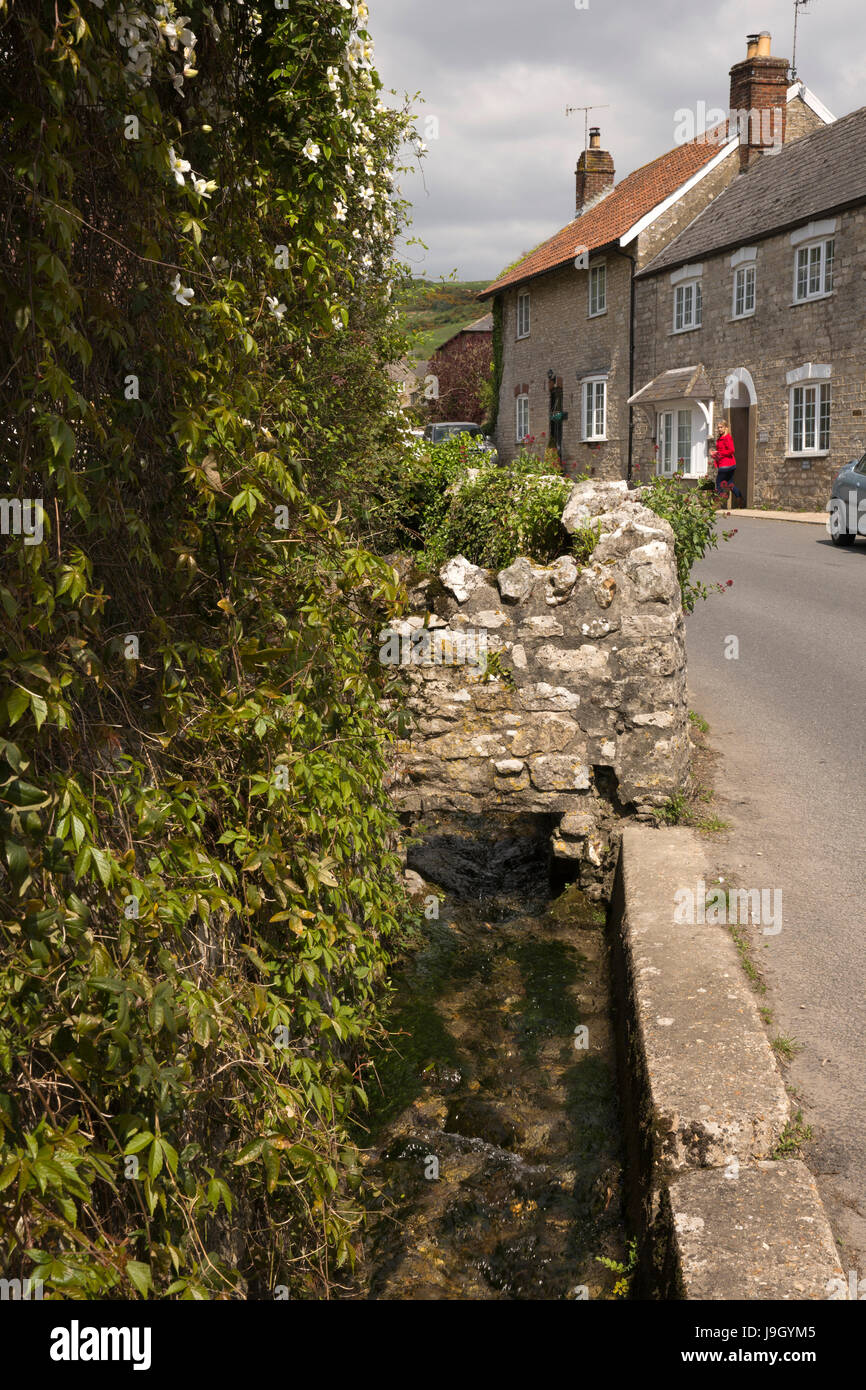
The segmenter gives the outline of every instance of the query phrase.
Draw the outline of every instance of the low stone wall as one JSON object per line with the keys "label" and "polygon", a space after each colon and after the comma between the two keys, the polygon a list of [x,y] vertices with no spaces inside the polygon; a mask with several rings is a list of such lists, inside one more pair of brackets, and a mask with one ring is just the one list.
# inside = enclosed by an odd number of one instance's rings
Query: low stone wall
{"label": "low stone wall", "polygon": [[[611,842],[623,813],[646,818],[685,784],[689,762],[683,616],[670,525],[643,506],[623,482],[576,484],[562,516],[569,533],[595,527],[600,537],[587,564],[581,568],[569,554],[544,567],[521,558],[497,575],[456,556],[433,578],[410,589],[413,614],[390,630],[402,638],[402,658],[410,688],[411,734],[400,747],[394,792],[399,808],[412,814],[440,810],[557,813],[561,818],[554,840],[556,854],[577,861],[581,879],[600,881],[612,868]],[[383,650],[394,660],[400,644],[383,633]]]}

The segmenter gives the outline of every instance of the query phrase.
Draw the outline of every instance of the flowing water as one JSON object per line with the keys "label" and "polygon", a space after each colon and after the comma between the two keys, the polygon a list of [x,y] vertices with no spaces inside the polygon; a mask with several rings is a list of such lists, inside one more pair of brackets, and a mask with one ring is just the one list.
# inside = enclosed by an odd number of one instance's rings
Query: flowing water
{"label": "flowing water", "polygon": [[621,1263],[627,1259],[621,1207],[622,1157],[603,910],[572,886],[557,896],[550,879],[549,826],[541,816],[492,821],[467,816],[417,825],[408,865],[445,891],[437,919],[425,921],[422,941],[399,975],[390,1023],[395,1049],[377,1060],[379,1084],[372,1087],[366,1173],[377,1191],[365,1252],[362,1297],[387,1300],[611,1298],[618,1278],[598,1257]]}

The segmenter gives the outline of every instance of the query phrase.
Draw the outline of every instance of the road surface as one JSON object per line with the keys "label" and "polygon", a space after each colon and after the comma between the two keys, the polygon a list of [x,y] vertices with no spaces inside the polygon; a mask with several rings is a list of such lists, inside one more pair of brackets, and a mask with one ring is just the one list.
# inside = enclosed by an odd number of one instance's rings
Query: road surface
{"label": "road surface", "polygon": [[735,517],[720,524],[738,533],[703,560],[696,573],[707,582],[734,580],[734,586],[698,605],[688,622],[688,670],[691,707],[710,721],[709,744],[722,753],[716,776],[718,814],[732,823],[731,833],[710,841],[720,869],[741,887],[782,890],[782,930],[774,936],[755,933],[756,959],[767,981],[774,1018],[770,1035],[786,1034],[803,1046],[786,1073],[815,1137],[804,1148],[838,1239],[844,1268],[866,1281],[866,541],[849,550],[835,549],[821,526]]}

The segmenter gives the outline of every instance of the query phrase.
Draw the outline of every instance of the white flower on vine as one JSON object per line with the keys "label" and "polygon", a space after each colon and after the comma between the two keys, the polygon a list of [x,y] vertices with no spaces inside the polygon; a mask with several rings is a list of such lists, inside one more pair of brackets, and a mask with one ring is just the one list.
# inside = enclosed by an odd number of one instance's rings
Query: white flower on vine
{"label": "white flower on vine", "polygon": [[339,88],[340,82],[339,70],[333,66],[328,66],[326,75],[329,87],[332,92],[336,92]]}
{"label": "white flower on vine", "polygon": [[181,158],[177,155],[172,147],[169,148],[169,163],[176,180],[179,185],[183,186],[185,182],[184,174],[190,171],[191,167],[190,162]]}
{"label": "white flower on vine", "polygon": [[211,180],[206,180],[201,176],[195,175],[192,180],[192,183],[195,193],[202,197],[209,198],[217,186],[215,181]]}
{"label": "white flower on vine", "polygon": [[368,208],[372,207],[375,197],[375,191],[371,185],[368,185],[360,190],[359,196],[366,207]]}
{"label": "white flower on vine", "polygon": [[194,296],[194,290],[190,287],[185,287],[181,286],[180,277],[178,273],[175,277],[171,287],[172,294],[177,302],[184,307],[189,307],[191,301]]}
{"label": "white flower on vine", "polygon": [[344,329],[344,323],[342,317],[339,313],[334,313],[332,316],[332,323],[335,329],[340,330]]}
{"label": "white flower on vine", "polygon": [[360,240],[362,235],[360,229],[355,228],[352,233],[353,237]]}
{"label": "white flower on vine", "polygon": [[354,170],[351,164],[347,163],[345,167],[347,178],[350,182],[354,182]]}
{"label": "white flower on vine", "polygon": [[282,321],[284,316],[287,311],[287,305],[281,302],[274,296],[267,296],[266,299],[269,309],[272,314],[278,321]]}
{"label": "white flower on vine", "polygon": [[311,138],[308,138],[303,150],[304,155],[313,162],[318,162],[320,152],[320,146],[314,142]]}
{"label": "white flower on vine", "polygon": [[337,200],[334,205],[334,209],[336,220],[343,223],[346,219],[347,208],[345,204],[339,200]]}
{"label": "white flower on vine", "polygon": [[365,171],[369,174],[373,174],[375,171],[375,162],[370,154],[366,154],[364,157],[364,163]]}
{"label": "white flower on vine", "polygon": [[428,152],[428,147],[424,141],[419,138],[416,142],[416,150],[419,155],[421,155]]}

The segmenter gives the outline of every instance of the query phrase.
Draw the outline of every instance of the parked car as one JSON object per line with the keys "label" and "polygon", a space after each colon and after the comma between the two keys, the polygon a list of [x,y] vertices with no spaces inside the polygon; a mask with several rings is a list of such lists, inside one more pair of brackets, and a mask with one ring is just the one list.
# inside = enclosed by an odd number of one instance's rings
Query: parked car
{"label": "parked car", "polygon": [[866,452],[859,458],[851,461],[841,469],[834,481],[828,506],[830,538],[834,545],[843,546],[853,545],[858,534],[866,537]]}
{"label": "parked car", "polygon": [[424,431],[424,439],[436,445],[458,434],[468,434],[473,442],[470,452],[488,455],[491,462],[495,462],[498,456],[492,439],[485,435],[480,426],[472,422],[438,422],[428,424]]}

